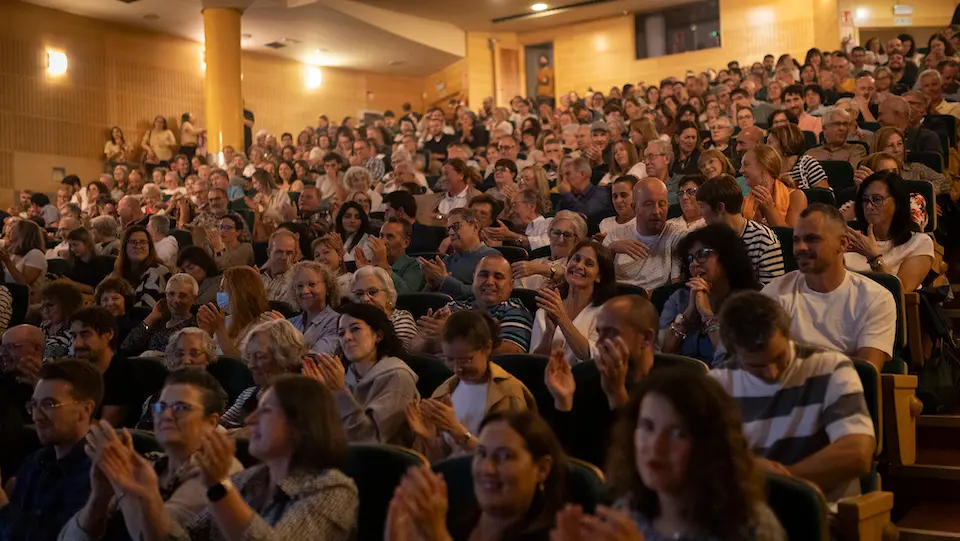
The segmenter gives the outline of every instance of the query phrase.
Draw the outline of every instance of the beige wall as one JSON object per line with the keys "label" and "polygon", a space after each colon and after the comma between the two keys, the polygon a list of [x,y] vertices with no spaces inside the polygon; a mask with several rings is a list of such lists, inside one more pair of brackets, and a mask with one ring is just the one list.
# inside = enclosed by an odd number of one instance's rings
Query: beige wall
{"label": "beige wall", "polygon": [[[459,99],[466,93],[468,86],[468,62],[465,58],[452,64],[446,68],[425,78],[423,92],[424,100],[424,107],[438,106],[443,107],[448,99]],[[438,85],[441,85],[442,90],[438,90]]]}
{"label": "beige wall", "polygon": [[[163,114],[171,123],[187,110],[195,114],[201,127],[204,121],[202,46],[196,43],[9,0],[0,0],[0,209],[9,205],[15,191],[26,188],[54,192],[53,168],[63,168],[87,181],[96,179],[102,167],[100,158],[110,125],[120,125],[129,141],[139,141],[154,115]],[[402,102],[409,102],[418,110],[422,110],[424,79],[388,76],[322,67],[323,85],[316,91],[304,88],[305,65],[266,55],[243,53],[243,90],[247,106],[256,113],[257,128],[296,133],[323,112],[338,121],[346,115],[357,116],[364,110],[400,109]],[[47,47],[65,51],[70,65],[66,74],[55,79],[45,73]]]}

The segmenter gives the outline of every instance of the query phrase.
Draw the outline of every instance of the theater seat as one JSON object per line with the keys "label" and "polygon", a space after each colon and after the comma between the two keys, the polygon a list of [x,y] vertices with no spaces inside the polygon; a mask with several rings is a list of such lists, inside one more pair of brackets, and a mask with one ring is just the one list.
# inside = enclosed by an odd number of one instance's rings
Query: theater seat
{"label": "theater seat", "polygon": [[438,387],[453,375],[452,370],[440,359],[431,355],[407,355],[403,359],[410,368],[414,371],[418,378],[417,383],[417,389],[422,398],[429,398]]}
{"label": "theater seat", "polygon": [[48,273],[58,276],[65,276],[69,271],[71,267],[69,260],[58,258],[47,259]]}
{"label": "theater seat", "polygon": [[393,497],[395,489],[409,468],[429,464],[425,457],[413,450],[386,444],[350,444],[347,459],[342,471],[354,480],[359,492],[359,509],[356,541],[382,541],[388,506]]}
{"label": "theater seat", "polygon": [[908,353],[904,351],[907,333],[905,303],[900,281],[895,275],[872,272],[861,272],[861,274],[875,281],[889,291],[895,300],[897,317],[895,338],[892,358],[885,363],[882,372],[893,374],[907,374],[905,359]]}
{"label": "theater seat", "polygon": [[936,152],[909,152],[906,157],[907,162],[920,163],[941,174],[943,170],[943,158],[941,154]]}
{"label": "theater seat", "polygon": [[791,272],[798,269],[798,265],[793,250],[793,229],[789,227],[779,226],[770,227],[777,236],[780,242],[786,272]]}
{"label": "theater seat", "polygon": [[817,203],[822,203],[834,207],[838,207],[835,195],[831,190],[823,188],[808,188],[803,191],[807,198],[808,204]]}
{"label": "theater seat", "polygon": [[554,400],[544,382],[544,375],[546,367],[549,361],[549,357],[545,355],[527,354],[502,354],[493,356],[493,361],[519,380],[524,383],[533,395],[542,416],[549,421],[549,412],[555,411],[553,405]]}
{"label": "theater seat", "polygon": [[529,310],[531,314],[535,314],[538,308],[536,299],[538,291],[524,288],[514,288],[511,293],[511,297],[516,299],[523,303],[525,307]]}
{"label": "theater seat", "polygon": [[511,264],[515,262],[529,260],[529,253],[523,248],[515,246],[498,246],[494,248],[499,251]]}
{"label": "theater seat", "polygon": [[10,291],[12,299],[12,310],[11,317],[8,328],[25,323],[27,313],[29,306],[29,298],[30,292],[28,286],[11,282],[3,284]]}
{"label": "theater seat", "polygon": [[709,371],[708,365],[702,361],[691,357],[676,354],[656,353],[654,356],[654,362],[652,368],[654,370],[669,368],[686,369],[696,370],[705,373]]}
{"label": "theater seat", "polygon": [[249,468],[259,464],[259,460],[252,456],[249,451],[249,439],[245,438],[235,438],[236,448],[235,456],[239,462],[243,465],[244,468]]}
{"label": "theater seat", "polygon": [[297,309],[286,302],[282,301],[269,301],[270,309],[281,313],[284,317],[288,319],[297,315],[300,313]]}
{"label": "theater seat", "polygon": [[153,452],[156,453],[164,453],[163,449],[157,441],[153,433],[149,431],[139,430],[129,430],[132,439],[134,450],[138,453],[142,455]]}
{"label": "theater seat", "polygon": [[854,170],[851,164],[846,161],[823,160],[819,162],[827,174],[829,186],[836,192],[851,187],[855,186],[854,179]]}
{"label": "theater seat", "polygon": [[669,283],[665,285],[654,289],[650,296],[651,301],[658,314],[662,313],[664,306],[671,295],[678,290],[687,287],[682,283]]}
{"label": "theater seat", "polygon": [[645,289],[639,286],[631,285],[632,284],[616,283],[616,296],[627,295],[638,295],[648,299],[648,295]]}
{"label": "theater seat", "polygon": [[826,502],[820,490],[808,481],[776,474],[765,473],[767,502],[786,532],[789,541],[826,541],[830,539],[828,523],[828,511]]}
{"label": "theater seat", "polygon": [[245,389],[254,386],[252,374],[245,362],[237,358],[221,356],[214,362],[207,365],[207,372],[211,374],[220,384],[228,395],[228,406],[233,403]]}
{"label": "theater seat", "polygon": [[267,262],[268,256],[268,242],[253,242],[252,247],[254,252],[255,260],[257,267],[261,267]]}
{"label": "theater seat", "polygon": [[177,241],[180,252],[186,247],[194,244],[193,239],[192,233],[184,230],[176,229],[171,229],[169,232],[170,235],[174,237]]}
{"label": "theater seat", "polygon": [[909,180],[905,179],[903,183],[910,193],[918,193],[924,198],[925,202],[927,218],[927,224],[924,229],[925,232],[931,232],[935,230],[937,226],[937,222],[936,203],[933,184],[928,181]]}
{"label": "theater seat", "polygon": [[410,312],[415,320],[427,314],[428,309],[438,310],[454,300],[448,295],[441,293],[424,291],[420,292],[399,295],[397,299],[397,308]]}
{"label": "theater seat", "polygon": [[669,206],[667,215],[668,219],[676,218],[682,216],[682,209],[679,203],[676,203]]}

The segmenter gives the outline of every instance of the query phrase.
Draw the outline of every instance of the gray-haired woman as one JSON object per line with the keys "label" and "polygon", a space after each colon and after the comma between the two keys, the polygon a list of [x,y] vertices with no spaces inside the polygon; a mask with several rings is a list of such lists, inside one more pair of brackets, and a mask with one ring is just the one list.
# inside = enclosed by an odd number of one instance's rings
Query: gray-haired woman
{"label": "gray-haired woman", "polygon": [[385,312],[394,328],[396,335],[401,341],[405,350],[409,351],[412,342],[418,332],[416,323],[411,313],[405,310],[395,308],[398,295],[391,277],[385,270],[379,267],[367,266],[359,269],[353,274],[353,278],[350,288],[350,297],[355,302],[375,305]]}

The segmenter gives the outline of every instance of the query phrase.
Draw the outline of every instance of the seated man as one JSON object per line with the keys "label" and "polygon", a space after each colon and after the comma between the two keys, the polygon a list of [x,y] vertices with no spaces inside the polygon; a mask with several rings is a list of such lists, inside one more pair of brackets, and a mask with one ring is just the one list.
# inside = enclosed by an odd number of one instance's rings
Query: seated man
{"label": "seated man", "polygon": [[741,292],[727,299],[720,313],[722,342],[731,356],[727,366],[709,372],[741,406],[745,435],[762,468],[773,472],[804,479],[817,485],[832,503],[843,497],[859,494],[859,477],[869,474],[876,444],[873,425],[865,401],[861,382],[851,360],[839,352],[799,344],[792,340],[790,317],[777,302],[756,292]]}
{"label": "seated man", "polygon": [[151,382],[137,363],[115,353],[112,346],[116,332],[116,323],[114,317],[103,307],[85,307],[72,314],[69,320],[69,327],[73,342],[73,348],[76,358],[92,363],[103,376],[103,393],[102,408],[98,417],[116,427],[134,427],[139,417],[141,407],[144,401],[162,386],[162,382]]}
{"label": "seated man", "polygon": [[515,195],[509,202],[510,215],[516,230],[523,229],[524,235],[511,230],[498,220],[496,225],[485,229],[484,233],[487,238],[497,241],[506,242],[513,242],[530,251],[549,246],[550,242],[549,233],[553,218],[547,218],[543,216],[545,201],[534,188],[526,188]]}
{"label": "seated man", "polygon": [[165,288],[165,299],[157,303],[141,324],[134,327],[123,341],[120,352],[127,356],[135,356],[143,354],[151,356],[163,356],[171,336],[183,328],[198,326],[197,317],[191,313],[191,309],[197,298],[199,291],[199,287],[196,281],[190,274],[179,273],[172,276],[167,282]]}
{"label": "seated man", "polygon": [[471,291],[470,285],[473,279],[475,270],[480,260],[489,255],[499,255],[498,251],[483,244],[480,238],[481,227],[475,212],[468,208],[456,208],[451,211],[448,220],[447,232],[453,252],[442,260],[437,257],[433,261],[422,257],[418,260],[427,283],[427,289],[448,294],[456,299],[469,295]]}
{"label": "seated man", "polygon": [[421,332],[414,340],[411,346],[411,351],[417,353],[436,353],[440,351],[440,341],[446,319],[451,313],[461,310],[484,310],[500,324],[500,343],[494,353],[526,353],[529,349],[532,331],[533,316],[520,301],[510,298],[513,288],[513,282],[510,264],[502,255],[496,252],[490,255],[482,258],[476,266],[471,288],[472,295],[460,301],[454,301],[436,312],[429,312],[418,321]]}
{"label": "seated man", "polygon": [[558,190],[561,195],[556,210],[570,210],[583,214],[587,220],[589,232],[594,233],[599,231],[599,224],[602,219],[615,215],[609,188],[597,186],[591,183],[592,170],[589,160],[583,156],[569,161],[565,163],[561,172],[561,180],[558,184]]}
{"label": "seated man", "polygon": [[696,195],[702,216],[708,224],[723,223],[740,233],[740,237],[756,272],[758,280],[763,284],[769,283],[774,278],[784,274],[785,268],[780,240],[770,228],[754,221],[743,218],[742,213],[743,194],[735,179],[729,175],[721,175],[717,178],[705,181],[699,188]]}
{"label": "seated man", "polygon": [[417,212],[417,203],[413,194],[403,189],[383,195],[384,220],[389,220],[393,218],[412,224],[411,244],[406,249],[407,253],[435,252],[446,236],[439,227],[429,227],[421,224],[416,220]]}
{"label": "seated man", "polygon": [[66,360],[49,363],[40,368],[38,380],[31,399],[26,405],[35,424],[38,438],[43,447],[28,457],[20,468],[14,488],[10,494],[0,489],[0,538],[12,540],[55,541],[60,531],[77,511],[82,508],[90,492],[90,474],[91,462],[84,452],[85,438],[90,428],[93,416],[103,396],[104,387],[101,375],[93,365],[79,360]]}
{"label": "seated man", "polygon": [[380,237],[369,236],[367,244],[373,258],[368,260],[363,250],[357,251],[357,263],[359,267],[370,265],[380,267],[390,274],[398,295],[413,293],[421,291],[426,283],[418,261],[406,255],[405,251],[411,240],[412,228],[409,222],[394,218],[390,218],[380,227]]}
{"label": "seated man", "polygon": [[270,237],[268,245],[268,260],[260,269],[260,275],[265,287],[269,301],[282,301],[293,307],[297,306],[296,300],[292,296],[290,284],[292,278],[289,273],[293,265],[301,259],[301,253],[299,247],[299,242],[295,234],[290,230],[281,228],[275,231]]}
{"label": "seated man", "polygon": [[180,248],[177,238],[170,234],[170,221],[166,216],[160,215],[153,215],[148,219],[147,231],[154,245],[156,254],[162,264],[168,268],[173,269],[177,268],[177,259]]}
{"label": "seated man", "polygon": [[794,231],[794,254],[800,269],[776,278],[765,286],[762,293],[779,301],[792,320],[790,335],[796,341],[827,348],[871,362],[880,371],[893,352],[897,318],[895,301],[889,291],[874,281],[858,273],[847,271],[844,265],[844,255],[848,250],[847,224],[837,209],[823,204],[812,204],[801,213]]}
{"label": "seated man", "polygon": [[835,107],[826,111],[823,116],[823,128],[824,144],[810,149],[805,153],[816,160],[825,161],[848,161],[855,170],[858,166],[860,161],[867,156],[867,152],[863,145],[847,142],[851,129],[851,124],[854,120],[847,111],[839,107]]}
{"label": "seated man", "polygon": [[649,177],[636,183],[633,194],[636,224],[635,229],[621,228],[611,231],[602,242],[616,254],[615,264],[617,282],[640,286],[649,292],[674,280],[679,279],[680,273],[680,262],[675,255],[675,248],[685,231],[684,225],[667,222],[668,205],[666,184],[655,177]]}
{"label": "seated man", "polygon": [[[43,331],[36,326],[23,324],[13,327],[4,332],[0,346],[0,409],[0,414],[5,414],[4,419],[22,418],[23,424],[31,424],[31,419],[24,408],[31,397],[37,382],[43,361],[45,345],[45,337]],[[0,470],[10,476],[16,472],[5,470]]]}

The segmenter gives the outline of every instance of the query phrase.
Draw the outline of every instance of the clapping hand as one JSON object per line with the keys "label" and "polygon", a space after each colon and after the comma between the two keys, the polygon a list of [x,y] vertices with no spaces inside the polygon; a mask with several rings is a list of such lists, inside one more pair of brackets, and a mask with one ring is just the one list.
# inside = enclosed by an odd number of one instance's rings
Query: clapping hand
{"label": "clapping hand", "polygon": [[626,389],[626,378],[629,366],[629,349],[623,339],[618,336],[610,339],[604,339],[597,342],[598,353],[595,362],[601,377],[601,388],[607,396],[609,405],[612,409],[626,402],[628,396]]}
{"label": "clapping hand", "polygon": [[487,238],[498,241],[505,241],[517,239],[521,236],[513,232],[507,227],[503,223],[499,218],[496,222],[498,225],[494,226],[492,225],[484,229],[484,234]]}
{"label": "clapping hand", "polygon": [[421,412],[420,405],[417,401],[411,401],[405,408],[405,415],[409,426],[412,432],[418,436],[426,440],[433,440],[436,436],[437,431],[436,426]]}
{"label": "clapping hand", "polygon": [[421,317],[418,321],[418,327],[428,340],[435,341],[439,339],[445,325],[446,320],[451,313],[448,308],[444,307],[435,312],[429,308],[426,315]]}
{"label": "clapping hand", "polygon": [[198,326],[212,336],[226,328],[225,316],[218,306],[213,303],[209,303],[199,307],[197,315]]}
{"label": "clapping hand", "polygon": [[438,399],[422,399],[419,405],[422,416],[439,430],[447,433],[456,439],[462,436],[468,432],[456,417],[456,413],[451,405]]}
{"label": "clapping hand", "polygon": [[330,391],[341,391],[346,388],[344,367],[339,357],[333,356],[326,354],[311,354],[303,359],[304,375],[323,382]]}
{"label": "clapping hand", "polygon": [[226,433],[216,430],[211,430],[202,437],[200,450],[194,454],[200,469],[202,478],[206,486],[212,486],[221,482],[229,477],[235,454],[235,442]]}
{"label": "clapping hand", "polygon": [[854,180],[855,186],[859,186],[863,181],[874,173],[874,171],[868,167],[864,165],[860,165],[856,170],[854,174]]}
{"label": "clapping hand", "polygon": [[422,257],[418,258],[418,262],[427,281],[431,282],[433,284],[439,285],[448,274],[444,262],[436,255],[433,260],[430,260]]}
{"label": "clapping hand", "polygon": [[557,290],[549,288],[543,288],[538,291],[536,299],[538,308],[543,309],[546,315],[554,324],[559,325],[566,323],[569,318],[561,296]]}
{"label": "clapping hand", "polygon": [[[378,237],[370,236],[367,240],[367,246],[370,250],[372,256],[371,260],[373,264],[386,270],[390,271],[385,241]],[[364,250],[356,250],[355,254],[359,262],[359,254]],[[367,260],[365,252],[363,258]]]}
{"label": "clapping hand", "polygon": [[612,242],[610,245],[611,250],[615,253],[622,253],[628,255],[638,261],[642,260],[649,256],[649,249],[645,244],[638,240],[623,240]]}
{"label": "clapping hand", "polygon": [[751,192],[759,205],[765,207],[774,206],[774,201],[771,190],[767,187],[763,185],[757,185],[752,187],[751,188]]}
{"label": "clapping hand", "polygon": [[627,511],[615,509],[601,505],[596,507],[596,515],[582,515],[580,519],[580,538],[592,541],[644,541],[644,537],[634,520]]}
{"label": "clapping hand", "polygon": [[557,349],[552,352],[548,363],[545,370],[544,379],[545,384],[554,399],[555,408],[559,411],[568,411],[572,410],[573,404],[573,399],[576,388],[576,384],[572,374],[571,368],[562,349]]}
{"label": "clapping hand", "polygon": [[[431,471],[429,466],[418,466],[408,470],[395,492],[394,500],[398,509],[404,510],[410,522],[417,531],[420,541],[447,541],[451,538],[446,529],[446,518],[448,506],[448,497],[446,484],[441,476]],[[393,501],[390,509],[395,509]]]}
{"label": "clapping hand", "polygon": [[847,230],[847,237],[849,241],[848,251],[859,254],[868,259],[873,259],[879,255],[873,228],[873,224],[868,226],[866,235],[848,227]]}

